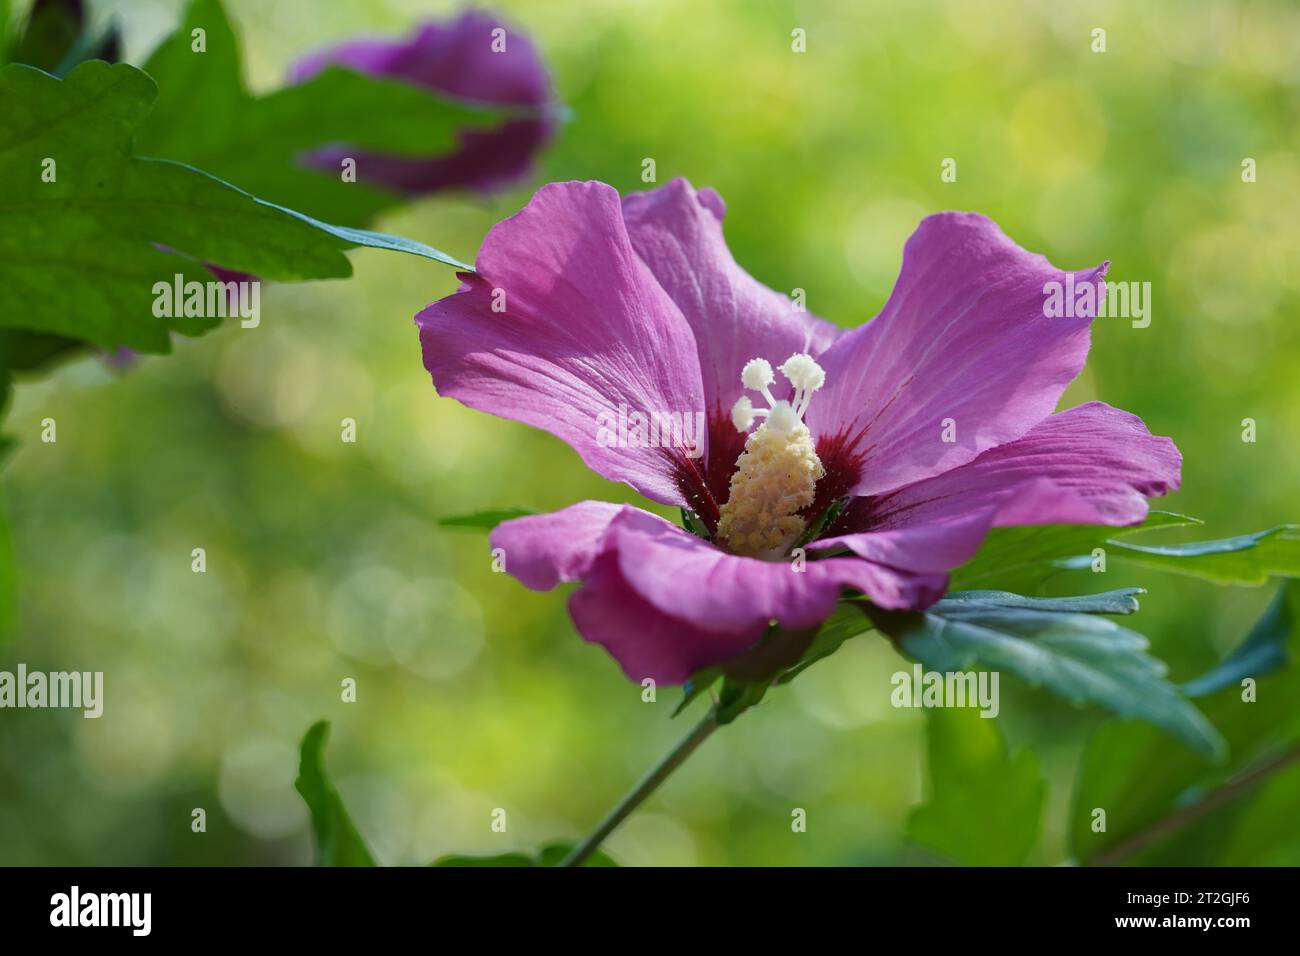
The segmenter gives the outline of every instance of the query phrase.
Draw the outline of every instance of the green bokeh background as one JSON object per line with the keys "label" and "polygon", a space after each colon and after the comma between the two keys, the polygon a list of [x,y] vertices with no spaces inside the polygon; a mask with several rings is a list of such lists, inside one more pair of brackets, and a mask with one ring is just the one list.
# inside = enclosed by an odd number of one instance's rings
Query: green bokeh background
{"label": "green bokeh background", "polygon": [[[483,534],[440,529],[439,517],[506,506],[553,510],[583,498],[636,499],[593,474],[557,439],[438,399],[421,364],[413,314],[456,286],[452,272],[414,257],[359,250],[352,280],[264,287],[260,329],[227,326],[118,373],[91,357],[18,389],[5,431],[19,440],[3,479],[21,577],[17,620],[0,668],[104,670],[107,708],[99,721],[60,711],[0,711],[0,864],[309,863],[307,812],[293,788],[299,738],[316,718],[335,724],[327,762],[361,830],[383,863],[424,863],[445,852],[496,852],[583,833],[687,727],[670,688],[649,704],[603,651],[575,635],[561,594],[536,594],[492,570]],[[545,181],[592,178],[640,190],[643,159],[654,158],[660,183],[679,174],[727,199],[726,235],[739,262],[775,290],[805,289],[810,310],[850,327],[878,313],[898,271],[904,240],[928,212],[976,209],[1064,269],[1112,261],[1110,278],[1152,283],[1151,327],[1101,319],[1088,366],[1062,405],[1098,398],[1135,412],[1184,451],[1184,489],[1162,505],[1206,519],[1205,537],[1247,532],[1300,517],[1300,122],[1300,9],[1291,3],[821,2],[500,2],[497,7],[539,43],[571,115],[533,182],[491,199],[463,196],[418,201],[377,225],[471,259],[483,234]],[[876,636],[856,640],[715,737],[607,845],[626,864],[861,864],[940,861],[904,839],[906,818],[925,793],[924,717],[889,706],[889,679],[901,660]],[[255,90],[274,88],[295,56],[357,34],[396,34],[451,5],[400,0],[293,3],[229,0]],[[1150,589],[1134,621],[1179,680],[1202,672],[1236,642],[1268,601],[1267,589],[1219,589],[1188,579],[1113,571],[1104,584]],[[1030,862],[1064,860],[1071,789],[1083,742],[1103,718],[1007,680],[998,724],[1010,742],[1037,751],[1050,780],[1043,830]],[[178,4],[140,1],[98,5],[128,22],[126,57],[137,63],[177,18]],[[1292,816],[1257,862],[1300,862],[1300,820]],[[1215,862],[1191,840],[1178,862]],[[58,420],[57,444],[38,441],[44,417]],[[340,680],[357,679],[358,702],[340,702]],[[190,572],[194,547],[207,549],[207,573]],[[356,444],[339,441],[345,417],[358,421]],[[207,810],[207,833],[190,832],[194,807]],[[807,833],[791,832],[792,809],[807,810]],[[940,182],[940,162],[956,159],[957,182]],[[807,53],[791,52],[793,28],[807,30]],[[1091,52],[1093,28],[1107,30],[1107,52]],[[1255,159],[1259,181],[1242,183],[1241,161]],[[1257,421],[1258,442],[1241,441],[1243,418]],[[507,810],[507,833],[491,831],[493,809]],[[1098,590],[1087,574],[1060,589]]]}

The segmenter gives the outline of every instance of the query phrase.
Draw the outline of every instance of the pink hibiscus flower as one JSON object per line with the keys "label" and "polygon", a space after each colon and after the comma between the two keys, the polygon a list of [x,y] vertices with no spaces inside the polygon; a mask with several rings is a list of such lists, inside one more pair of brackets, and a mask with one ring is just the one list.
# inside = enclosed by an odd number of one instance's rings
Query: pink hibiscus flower
{"label": "pink hibiscus flower", "polygon": [[358,39],[308,56],[291,67],[290,82],[303,82],[330,65],[342,65],[370,75],[386,76],[437,91],[455,100],[530,110],[536,115],[508,118],[492,127],[461,129],[456,148],[443,157],[413,157],[375,154],[344,147],[329,147],[312,153],[308,163],[334,172],[343,156],[354,156],[364,176],[405,195],[421,195],[453,188],[468,188],[487,193],[510,185],[528,176],[536,157],[558,127],[558,111],[545,67],[531,40],[485,10],[466,10],[450,21],[424,23],[407,39]]}
{"label": "pink hibiscus flower", "polygon": [[[506,521],[491,534],[492,547],[504,549],[507,571],[534,590],[580,581],[569,608],[579,633],[609,650],[630,678],[673,683],[746,651],[774,624],[793,632],[813,628],[831,614],[843,593],[860,593],[884,608],[922,609],[943,595],[950,571],[970,558],[993,527],[1049,523],[1137,524],[1147,513],[1146,499],[1178,487],[1181,456],[1170,439],[1152,436],[1137,416],[1096,402],[1053,414],[1063,391],[1082,369],[1088,350],[1090,317],[1045,317],[1045,284],[1066,281],[1066,273],[1019,247],[983,215],[949,212],[927,217],[906,244],[899,279],[880,316],[844,332],[760,284],[736,264],[722,236],[723,202],[717,193],[677,180],[653,191],[623,197],[603,183],[560,183],[542,187],[523,210],[491,229],[463,288],[417,315],[425,363],[440,393],[480,410],[545,429],[570,444],[590,468],[660,503],[688,509],[699,535],[639,508],[587,500],[555,513]],[[1102,285],[1106,264],[1072,274],[1075,287]],[[676,422],[703,421],[698,437]]]}

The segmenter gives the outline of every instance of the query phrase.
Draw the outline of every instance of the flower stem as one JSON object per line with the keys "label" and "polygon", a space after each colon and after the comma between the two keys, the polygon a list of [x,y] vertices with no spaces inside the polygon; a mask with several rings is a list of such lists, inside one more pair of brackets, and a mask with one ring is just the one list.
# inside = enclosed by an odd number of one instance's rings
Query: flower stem
{"label": "flower stem", "polygon": [[1095,867],[1116,865],[1157,840],[1199,819],[1214,810],[1251,791],[1270,777],[1300,760],[1300,745],[1295,745],[1224,784],[1201,800],[1159,819],[1110,849],[1099,854],[1092,862]]}
{"label": "flower stem", "polygon": [[619,825],[628,816],[664,782],[720,725],[717,719],[716,708],[712,708],[687,736],[683,739],[641,779],[639,783],[610,811],[597,827],[558,864],[564,867],[580,866]]}

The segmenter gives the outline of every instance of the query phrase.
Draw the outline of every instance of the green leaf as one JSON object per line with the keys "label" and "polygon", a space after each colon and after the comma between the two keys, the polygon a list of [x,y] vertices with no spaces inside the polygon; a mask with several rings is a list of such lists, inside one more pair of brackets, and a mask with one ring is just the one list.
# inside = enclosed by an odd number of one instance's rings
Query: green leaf
{"label": "green leaf", "polygon": [[933,709],[927,713],[929,799],[912,813],[906,830],[910,839],[967,866],[1022,866],[1037,841],[1046,784],[1034,753],[1025,748],[1011,757],[993,719],[985,719],[972,709]]}
{"label": "green leaf", "polygon": [[[1262,618],[1288,621],[1285,639],[1288,664],[1257,680],[1254,700],[1244,700],[1241,686],[1230,685],[1200,700],[1204,712],[1227,742],[1229,760],[1221,765],[1209,765],[1188,751],[1168,747],[1167,739],[1147,727],[1126,721],[1107,722],[1094,733],[1083,755],[1075,789],[1069,829],[1072,853],[1079,862],[1091,862],[1182,806],[1201,798],[1211,789],[1240,774],[1278,750],[1300,742],[1300,667],[1296,663],[1300,642],[1300,581],[1286,581]],[[1095,810],[1106,812],[1106,831],[1093,830]]]}
{"label": "green leaf", "polygon": [[[1109,542],[1108,558],[1139,566],[1191,576],[1221,584],[1257,586],[1266,583],[1271,576],[1300,577],[1300,525],[1288,524],[1236,537],[1176,545],[1149,546],[1117,541]],[[1061,567],[1078,567],[1081,561],[1086,567],[1087,558],[1061,561]]]}
{"label": "green leaf", "polygon": [[32,372],[44,370],[52,363],[81,351],[85,348],[84,343],[65,337],[16,329],[0,329],[0,367],[19,372]]}
{"label": "green leaf", "polygon": [[375,861],[350,818],[338,793],[325,774],[323,764],[323,753],[329,730],[329,723],[321,720],[311,727],[302,741],[300,767],[295,787],[309,807],[317,849],[317,866],[375,866]]}
{"label": "green leaf", "polygon": [[[544,845],[534,857],[520,851],[480,856],[454,854],[439,858],[431,865],[441,867],[557,867],[568,855],[576,844],[574,841],[560,841]],[[581,865],[585,867],[617,867],[618,863],[598,848]]]}
{"label": "green leaf", "polygon": [[728,677],[724,679],[715,710],[717,723],[722,726],[731,723],[747,710],[761,702],[771,684],[771,680],[754,680]]}
{"label": "green leaf", "polygon": [[[153,317],[153,284],[181,273],[186,278],[211,279],[204,268],[154,247],[158,242],[241,270],[275,278],[299,278],[349,274],[350,268],[337,240],[187,167],[129,157],[130,135],[149,108],[154,88],[151,79],[130,66],[92,61],[79,66],[64,82],[21,64],[0,70],[0,173],[7,185],[0,207],[0,324],[85,339],[108,349],[122,344],[148,352],[169,349],[168,327],[193,335],[214,325],[217,319],[183,318],[164,320]],[[41,182],[44,159],[56,161],[57,182]]]}
{"label": "green leaf", "polygon": [[[244,85],[238,41],[218,0],[195,0],[179,29],[160,45],[144,66],[162,89],[155,108],[137,143],[138,152],[190,163],[263,198],[332,221],[359,227],[379,211],[404,199],[366,180],[365,158],[359,156],[356,182],[344,182],[338,171],[323,172],[302,165],[300,154],[326,144],[347,143],[362,152],[431,156],[450,152],[460,129],[498,122],[504,117],[501,109],[447,101],[431,90],[389,78],[371,76],[332,66],[304,83],[287,86],[260,97],[251,96]],[[205,53],[192,50],[192,30],[205,30]]]}
{"label": "green leaf", "polygon": [[351,246],[362,246],[400,252],[427,258],[452,267],[462,272],[475,272],[474,267],[424,243],[407,238],[364,229],[333,225],[318,220],[297,211],[259,199],[254,200],[262,206],[287,214],[321,231],[334,236]]}
{"label": "green leaf", "polygon": [[[86,348],[85,344],[65,337],[21,330],[0,328],[0,419],[7,411],[14,379],[19,376],[40,371],[62,360],[77,355]],[[5,436],[0,436],[0,466],[3,462],[15,441]]]}
{"label": "green leaf", "polygon": [[[16,611],[17,589],[17,570],[7,512],[3,496],[0,496],[0,647],[7,643],[11,635]],[[0,456],[6,449],[0,448]],[[6,439],[0,438],[0,444]]]}
{"label": "green leaf", "polygon": [[[1075,702],[1100,704],[1120,715],[1139,717],[1163,728],[1205,756],[1219,756],[1223,743],[1214,728],[1165,678],[1166,666],[1146,653],[1147,639],[1109,620],[1089,614],[1044,610],[1000,597],[984,602],[957,597],[941,600],[923,613],[894,612],[872,607],[868,611],[878,628],[896,640],[902,650],[934,671],[965,671],[978,664],[997,671],[1008,671]],[[1091,596],[1098,606],[1111,605],[1117,600],[1113,595]]]}
{"label": "green leaf", "polygon": [[[878,627],[877,617],[897,619],[901,616],[872,608],[867,601],[852,599],[840,602],[833,615],[813,632],[788,632],[772,626],[758,644],[737,657],[694,674],[684,685],[684,696],[672,714],[677,716],[721,677],[725,677],[719,696],[718,723],[728,723],[762,700],[769,688],[790,682],[809,667],[834,653],[848,640]],[[1136,595],[1144,592],[1138,587],[1092,595],[1066,598],[1030,598],[1001,591],[976,591],[951,594],[936,606],[957,616],[969,610],[986,613],[991,609],[1024,609],[1046,613],[1073,612],[1074,617],[1086,613],[1130,614],[1138,609]]]}
{"label": "green leaf", "polygon": [[0,0],[0,64],[8,62],[9,50],[9,35],[11,8],[10,0]]}
{"label": "green leaf", "polygon": [[1031,591],[1060,570],[1055,561],[1090,552],[1098,547],[1109,548],[1118,538],[1159,528],[1202,524],[1199,519],[1173,513],[1152,510],[1142,525],[1118,528],[1104,525],[1054,525],[1001,528],[991,531],[977,554],[951,574],[950,588],[956,591],[974,586],[1003,588],[1022,593]]}
{"label": "green leaf", "polygon": [[1028,597],[1003,591],[989,590],[978,590],[954,592],[945,596],[944,600],[949,606],[962,604],[1024,608],[1052,612],[1101,614],[1133,614],[1140,608],[1136,596],[1147,592],[1141,588],[1126,588],[1090,595],[1048,598]]}
{"label": "green leaf", "polygon": [[815,520],[811,522],[797,540],[795,547],[800,547],[820,537],[824,530],[832,524],[849,502],[850,498],[846,496],[837,499],[825,508]]}
{"label": "green leaf", "polygon": [[680,509],[682,526],[685,530],[704,540],[711,540],[711,536],[707,528],[695,513],[689,509],[683,507]]}
{"label": "green leaf", "polygon": [[517,518],[532,515],[536,513],[526,509],[499,509],[443,518],[438,521],[439,527],[491,530],[503,522]]}
{"label": "green leaf", "polygon": [[1298,623],[1288,600],[1289,587],[1285,585],[1280,588],[1264,614],[1256,623],[1243,642],[1212,670],[1183,685],[1183,692],[1190,697],[1206,696],[1231,685],[1238,685],[1244,679],[1250,677],[1257,679],[1284,665],[1287,660],[1286,642]]}
{"label": "green leaf", "polygon": [[[209,279],[205,270],[155,249],[151,243],[166,238],[140,236],[141,218],[151,215],[143,197],[131,193],[140,187],[138,171],[126,156],[131,130],[147,110],[153,83],[130,67],[87,62],[63,82],[25,65],[9,65],[0,72],[0,175],[7,184],[0,208],[0,324],[90,339],[107,348],[125,343],[162,352],[169,342],[164,324],[151,316],[153,281],[176,272]],[[57,183],[41,182],[43,163],[46,158],[56,161]],[[184,331],[199,332],[210,323],[182,319],[173,324]],[[119,321],[135,334],[117,334]]]}
{"label": "green leaf", "polygon": [[[83,339],[109,350],[123,344],[139,351],[169,351],[169,328],[192,336],[214,326],[220,316],[162,319],[153,317],[154,283],[213,278],[194,258],[275,280],[341,277],[352,272],[343,250],[354,243],[396,248],[455,264],[455,260],[414,242],[331,226],[262,201],[184,164],[130,156],[131,136],[148,111],[156,89],[149,77],[130,66],[89,60],[61,81],[25,65],[9,65],[0,72],[0,176],[7,185],[0,207],[0,325]],[[45,159],[56,161],[57,181],[42,182]],[[161,251],[160,244],[186,253],[182,256]]]}
{"label": "green leaf", "polygon": [[683,698],[671,714],[674,718],[684,711],[691,703],[702,695],[723,676],[721,668],[715,666],[704,669],[692,675],[683,685]]}

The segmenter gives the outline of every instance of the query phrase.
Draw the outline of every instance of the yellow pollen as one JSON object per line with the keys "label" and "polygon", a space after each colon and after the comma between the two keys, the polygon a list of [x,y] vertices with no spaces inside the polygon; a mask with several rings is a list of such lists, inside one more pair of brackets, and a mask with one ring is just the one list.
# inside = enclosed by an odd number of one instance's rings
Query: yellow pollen
{"label": "yellow pollen", "polygon": [[730,481],[728,501],[721,507],[717,541],[734,553],[770,559],[783,557],[804,531],[807,523],[798,513],[814,503],[816,482],[825,475],[810,432],[802,420],[813,395],[826,381],[825,371],[809,354],[796,352],[778,368],[793,388],[790,399],[776,400],[770,387],[776,379],[771,363],[759,357],[751,360],[741,370],[743,388],[758,392],[769,402],[766,408],[755,407],[751,398],[742,394],[732,407],[732,422],[739,431],[746,433],[758,418],[765,421],[749,436]]}
{"label": "yellow pollen", "polygon": [[749,436],[731,480],[728,500],[721,508],[717,536],[730,551],[743,555],[773,558],[783,556],[804,531],[807,522],[797,513],[812,504],[815,494],[815,484],[825,473],[816,453],[810,431],[801,421],[788,428],[773,427],[776,423],[765,423]]}

